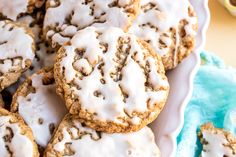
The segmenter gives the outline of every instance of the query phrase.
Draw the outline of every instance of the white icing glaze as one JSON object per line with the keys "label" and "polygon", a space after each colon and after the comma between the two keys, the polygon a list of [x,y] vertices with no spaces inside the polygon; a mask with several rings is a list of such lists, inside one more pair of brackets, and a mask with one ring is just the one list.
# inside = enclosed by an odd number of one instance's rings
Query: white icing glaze
{"label": "white icing glaze", "polygon": [[[64,128],[61,130],[63,134],[63,139],[59,143],[55,144],[53,148],[57,151],[62,152],[65,148],[65,143],[71,143],[70,148],[76,153],[70,157],[110,157],[112,153],[112,157],[159,157],[160,153],[158,148],[154,140],[154,136],[150,128],[146,127],[137,132],[126,134],[111,134],[101,133],[101,139],[95,131],[90,129],[86,127],[82,127],[78,121],[74,121],[75,127],[77,128]],[[78,131],[81,133],[86,133],[86,135],[83,135],[82,138],[78,138]],[[69,130],[74,134],[72,138],[67,130]],[[91,150],[92,147],[92,152]]]}
{"label": "white icing glaze", "polygon": [[[188,13],[188,8],[191,7],[188,0],[180,0],[176,1],[170,0],[141,0],[141,10],[138,16],[132,25],[129,31],[131,33],[133,33],[144,40],[149,42],[156,52],[162,56],[166,55],[170,50],[170,48],[174,41],[172,41],[170,31],[169,33],[170,28],[174,28],[178,31],[178,27],[181,20],[185,20],[189,23],[185,25],[185,30],[187,35],[194,36],[196,35],[196,31],[193,29],[193,25],[197,24],[197,17],[190,17]],[[176,45],[175,49],[177,49],[180,44],[179,35],[176,35]],[[146,24],[150,24],[158,29],[158,31],[151,27]],[[160,40],[167,46],[163,47]]]}
{"label": "white icing glaze", "polygon": [[31,76],[32,74],[45,67],[53,66],[55,62],[56,56],[56,51],[54,49],[47,45],[43,42],[40,41],[37,46],[39,48],[36,51],[36,56],[32,63],[31,67],[33,67],[32,69],[28,69],[24,74],[23,76],[23,80],[21,81],[25,81],[24,80],[27,76]]}
{"label": "white icing glaze", "polygon": [[0,35],[1,33],[0,40],[0,60],[4,60],[4,64],[0,64],[0,72],[5,73],[17,66],[19,62],[18,61],[12,62],[10,59],[17,57],[22,58],[23,62],[22,65],[23,69],[25,65],[24,61],[28,59],[32,61],[34,58],[34,53],[32,49],[32,46],[34,42],[32,37],[26,33],[25,29],[23,27],[19,27],[13,26],[12,23],[8,23],[7,25],[5,21],[0,21]]}
{"label": "white icing glaze", "polygon": [[[49,126],[51,123],[55,125],[56,128],[58,124],[59,124],[61,120],[67,112],[67,110],[64,103],[58,95],[56,94],[55,89],[55,84],[45,85],[44,86],[42,82],[43,74],[36,74],[32,75],[32,86],[36,89],[35,93],[31,93],[26,96],[27,97],[20,96],[18,97],[17,102],[19,106],[18,107],[18,111],[28,125],[32,130],[36,141],[40,146],[45,147],[50,139],[51,137]],[[39,119],[40,119],[44,120],[42,124],[39,123]]]}
{"label": "white icing glaze", "polygon": [[53,49],[49,46],[42,40],[40,36],[42,31],[42,29],[40,25],[36,24],[36,21],[32,16],[28,15],[26,16],[24,16],[18,19],[17,22],[24,25],[30,29],[31,29],[34,35],[35,40],[37,49],[36,50],[36,55],[37,57],[33,60],[32,65],[33,69],[30,69],[26,71],[24,75],[29,76],[36,72],[44,67],[48,66],[52,66],[54,64],[55,60],[56,53],[54,49]]}
{"label": "white icing glaze", "polygon": [[[114,6],[116,7],[108,7],[114,0],[93,0],[87,4],[82,0],[60,0],[60,5],[55,7],[55,0],[49,0],[50,8],[48,8],[45,17],[44,24],[44,28],[49,26],[53,26],[56,30],[56,28],[60,28],[60,32],[55,32],[52,30],[47,31],[47,37],[52,38],[52,43],[54,44],[56,43],[62,45],[69,40],[68,36],[72,37],[76,33],[78,29],[82,29],[88,26],[114,26],[119,27],[125,29],[131,21],[131,17],[129,17],[129,13],[126,12],[125,9],[134,7],[132,0],[123,0],[118,3],[120,7]],[[71,15],[70,24],[65,24],[65,20]],[[55,25],[58,24],[58,26]]]}
{"label": "white icing glaze", "polygon": [[229,143],[225,138],[224,134],[215,134],[211,133],[208,131],[203,131],[203,137],[208,143],[203,146],[203,149],[206,151],[202,151],[201,156],[204,157],[221,157],[225,156],[230,157],[236,157],[236,155],[233,155],[232,150],[226,146],[224,146],[229,144]]}
{"label": "white icing glaze", "polygon": [[8,18],[15,21],[16,20],[18,15],[22,13],[26,13],[27,11],[28,1],[30,0],[0,0],[0,13],[1,13]]}
{"label": "white icing glaze", "polygon": [[32,30],[32,31],[34,35],[35,41],[36,43],[41,42],[40,38],[39,38],[41,31],[42,27],[37,24],[36,25],[36,21],[32,16],[28,15],[26,16],[24,16],[18,19],[17,22],[27,27]]}
{"label": "white icing glaze", "polygon": [[[18,123],[11,123],[9,122],[11,118],[8,116],[1,116],[0,119],[0,153],[1,157],[10,157],[10,155],[5,146],[6,145],[8,146],[10,150],[13,154],[11,155],[14,157],[33,157],[33,148],[34,150],[33,144],[29,138],[22,134],[22,131]],[[9,132],[7,128],[10,128],[12,131],[14,136],[13,137],[11,141],[12,142],[4,142],[4,138],[2,138],[6,135],[9,135]]]}
{"label": "white icing glaze", "polygon": [[[70,90],[79,97],[82,109],[85,109],[91,113],[95,112],[97,113],[96,118],[103,121],[109,120],[117,122],[123,122],[118,117],[126,117],[128,113],[135,124],[140,120],[137,116],[132,116],[132,112],[145,112],[152,108],[154,104],[164,102],[168,92],[167,89],[169,85],[166,78],[164,78],[158,73],[156,60],[137,42],[137,38],[133,35],[124,33],[121,29],[113,27],[107,27],[101,28],[89,27],[78,32],[71,40],[71,46],[63,46],[66,50],[66,55],[62,60],[60,64],[61,68],[65,67],[65,78],[68,84],[72,81],[81,88],[79,90],[72,86]],[[127,53],[127,58],[121,71],[122,79],[117,82],[109,75],[116,72],[116,62],[114,62],[116,56],[118,40],[120,37],[126,39],[130,39],[130,52]],[[149,74],[150,80],[147,80],[143,70],[140,66],[145,67],[145,63],[149,63],[152,70]],[[85,51],[81,60],[73,60],[76,55],[75,48],[80,49],[84,47]],[[101,50],[99,43],[108,43],[108,51],[104,54],[102,48]],[[155,91],[145,89],[145,82],[147,81],[157,90]],[[105,64],[103,67],[104,76],[103,77],[98,67],[102,60]],[[121,89],[122,88],[124,92],[128,94],[128,97],[124,103]],[[88,75],[79,80],[81,74],[77,71],[81,71]],[[97,36],[96,32],[100,32],[101,34],[97,40],[96,36]],[[94,95],[95,90],[96,91],[100,92],[99,96]],[[105,84],[100,83],[102,78],[105,80]],[[147,107],[147,101],[150,101],[149,108]],[[129,45],[125,44],[122,51]],[[158,87],[163,87],[163,90],[159,90]],[[148,55],[145,60],[144,55]],[[135,56],[135,62],[132,56]]]}
{"label": "white icing glaze", "polygon": [[39,49],[40,50],[36,51],[36,53],[39,59],[40,60],[36,63],[34,64],[39,64],[38,67],[43,67],[50,66],[54,65],[56,57],[56,51],[52,48],[49,46],[45,45],[45,43],[40,43],[39,45]]}

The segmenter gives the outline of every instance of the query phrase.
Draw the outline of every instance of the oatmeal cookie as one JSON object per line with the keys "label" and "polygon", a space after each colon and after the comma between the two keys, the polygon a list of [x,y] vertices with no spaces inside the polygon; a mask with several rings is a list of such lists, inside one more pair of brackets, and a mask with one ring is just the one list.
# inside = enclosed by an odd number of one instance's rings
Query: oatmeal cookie
{"label": "oatmeal cookie", "polygon": [[98,131],[111,132],[126,132],[137,131],[155,119],[162,109],[166,101],[169,89],[169,85],[165,74],[164,67],[159,56],[151,49],[147,43],[140,40],[131,34],[125,33],[119,28],[113,27],[87,27],[76,34],[70,41],[68,45],[64,45],[58,52],[57,58],[54,67],[55,77],[57,85],[57,93],[63,97],[71,114],[78,114],[80,118],[85,120],[86,125]]}
{"label": "oatmeal cookie", "polygon": [[67,112],[68,112],[63,100],[56,94],[55,80],[53,74],[53,68],[44,68],[25,80],[25,81],[18,89],[14,95],[11,107],[11,112],[17,112],[24,120],[31,129],[32,129],[34,137],[38,145],[42,148],[46,147],[50,139],[55,127],[59,124]]}
{"label": "oatmeal cookie", "polygon": [[44,34],[46,39],[51,43],[52,47],[57,47],[60,45],[62,45],[71,39],[74,34],[78,31],[89,26],[113,26],[121,28],[126,31],[136,16],[138,12],[139,0],[108,0],[104,1],[94,0],[48,0],[46,4],[46,9],[47,7],[44,23]]}
{"label": "oatmeal cookie", "polygon": [[188,0],[141,0],[140,8],[141,7],[139,15],[133,23],[129,30],[130,33],[133,33],[137,36],[149,43],[152,47],[162,58],[165,69],[172,69],[176,67],[182,60],[190,54],[194,47],[195,43],[195,38],[197,31],[197,18],[192,6],[191,5]]}
{"label": "oatmeal cookie", "polygon": [[24,72],[30,67],[33,59],[34,59],[35,55],[35,44],[32,32],[24,27],[20,25],[13,23],[9,21],[0,21],[0,54],[0,91],[17,81],[22,74]]}
{"label": "oatmeal cookie", "polygon": [[215,128],[212,123],[207,123],[201,126],[201,132],[199,133],[199,137],[201,142],[203,146],[203,150],[201,154],[202,157],[235,157],[236,155],[236,140],[235,136],[231,133],[222,129]]}
{"label": "oatmeal cookie", "polygon": [[40,13],[32,15],[27,15],[20,18],[16,21],[17,23],[26,27],[32,31],[34,35],[34,39],[36,44],[36,47],[35,56],[29,69],[24,72],[18,80],[17,82],[12,85],[8,87],[3,91],[4,93],[4,99],[5,97],[7,102],[9,105],[9,101],[11,105],[11,99],[12,95],[16,92],[17,88],[23,83],[25,79],[41,69],[48,66],[52,66],[55,62],[56,50],[50,47],[50,45],[45,42],[42,37],[42,13],[38,12]]}
{"label": "oatmeal cookie", "polygon": [[154,136],[150,128],[146,127],[137,132],[125,134],[120,133],[110,134],[95,131],[89,128],[74,115],[67,115],[60,125],[54,136],[47,147],[45,153],[45,157],[61,157],[66,156],[75,157],[79,156],[80,157],[122,157],[160,157],[160,153],[158,148],[155,143]]}
{"label": "oatmeal cookie", "polygon": [[26,126],[24,122],[19,115],[11,113],[4,109],[0,108],[0,153],[1,157],[6,157],[10,156],[19,157],[39,157],[38,149],[33,137],[31,129],[27,126]]}
{"label": "oatmeal cookie", "polygon": [[55,61],[56,54],[56,50],[52,48],[51,47],[47,42],[46,43],[42,37],[42,19],[41,14],[40,14],[32,16],[30,15],[28,15],[23,17],[17,20],[17,22],[27,27],[33,31],[31,32],[33,32],[36,45],[36,51],[35,58],[32,63],[31,68],[26,71],[25,76],[24,78],[31,75],[41,69],[48,66],[53,66]]}

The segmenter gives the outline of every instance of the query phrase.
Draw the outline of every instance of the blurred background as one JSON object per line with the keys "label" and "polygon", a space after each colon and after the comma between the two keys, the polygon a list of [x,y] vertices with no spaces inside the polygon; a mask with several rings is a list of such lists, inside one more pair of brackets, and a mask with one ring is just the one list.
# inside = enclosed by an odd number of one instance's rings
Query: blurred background
{"label": "blurred background", "polygon": [[228,66],[236,67],[236,17],[232,16],[217,0],[209,0],[209,5],[211,13],[211,22],[207,32],[206,49],[207,50],[215,53],[223,59]]}

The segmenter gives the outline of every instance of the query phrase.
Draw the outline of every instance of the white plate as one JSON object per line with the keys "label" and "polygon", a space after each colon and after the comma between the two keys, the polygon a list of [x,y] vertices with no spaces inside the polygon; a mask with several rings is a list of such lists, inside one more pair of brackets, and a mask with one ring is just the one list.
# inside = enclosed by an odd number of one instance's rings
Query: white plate
{"label": "white plate", "polygon": [[205,43],[206,35],[206,31],[208,27],[210,19],[210,15],[208,5],[208,0],[190,0],[190,1],[194,8],[198,16],[198,24],[199,30],[196,39],[196,46],[193,53],[186,59],[175,69],[171,71],[167,74],[171,87],[169,97],[167,103],[164,108],[160,115],[158,116],[157,120],[152,123],[151,126],[154,132],[156,137],[156,141],[161,151],[162,157],[174,157],[176,152],[177,143],[176,139],[181,130],[183,126],[184,118],[184,110],[191,97],[192,93],[193,85],[193,80],[196,73],[200,65],[200,57],[199,53],[203,48]]}

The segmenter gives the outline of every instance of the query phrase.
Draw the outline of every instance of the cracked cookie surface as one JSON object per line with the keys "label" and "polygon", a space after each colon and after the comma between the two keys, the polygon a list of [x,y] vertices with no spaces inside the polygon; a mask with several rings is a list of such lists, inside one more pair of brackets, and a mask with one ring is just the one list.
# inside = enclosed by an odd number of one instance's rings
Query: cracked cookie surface
{"label": "cracked cookie surface", "polygon": [[17,114],[13,114],[4,109],[0,108],[0,155],[3,157],[11,156],[18,157],[39,157],[38,149],[33,137],[32,133],[29,127],[25,125],[24,121]]}
{"label": "cracked cookie surface", "polygon": [[76,157],[78,156],[83,157],[111,157],[111,153],[113,157],[159,157],[160,155],[159,149],[155,143],[154,136],[150,128],[146,127],[137,132],[125,134],[119,133],[112,134],[108,134],[96,131],[87,127],[83,122],[74,115],[67,115],[60,125],[54,136],[47,147],[45,153],[45,157],[61,157],[65,156]]}
{"label": "cracked cookie surface", "polygon": [[199,137],[201,142],[203,146],[203,150],[201,154],[202,157],[235,157],[236,155],[236,140],[235,136],[231,133],[225,130],[216,128],[214,126],[212,123],[207,123],[203,125],[202,125],[200,130]]}
{"label": "cracked cookie surface", "polygon": [[11,107],[11,111],[18,113],[32,130],[35,139],[40,148],[45,148],[49,141],[54,130],[58,125],[68,111],[65,105],[63,100],[56,94],[55,80],[53,74],[53,68],[45,68],[39,71],[26,79],[24,83],[20,86],[16,92],[13,97],[13,101]]}
{"label": "cracked cookie surface", "polygon": [[32,32],[24,27],[20,25],[13,23],[9,21],[0,21],[0,35],[1,33],[0,40],[0,91],[1,91],[5,88],[16,82],[22,74],[23,73],[30,67],[33,59],[34,59],[35,55],[35,43],[34,41]]}
{"label": "cracked cookie surface", "polygon": [[129,32],[134,34],[150,44],[155,51],[161,56],[166,70],[175,68],[184,58],[188,56],[193,49],[194,48],[195,38],[197,31],[197,18],[192,6],[191,5],[188,0],[172,1],[174,0],[141,0],[140,8],[140,12],[138,16],[133,23],[129,30]]}
{"label": "cracked cookie surface", "polygon": [[138,11],[139,0],[108,0],[104,1],[98,0],[47,0],[47,9],[44,22],[44,35],[47,40],[51,43],[52,47],[57,47],[58,45],[62,45],[70,40],[77,31],[89,26],[112,26],[121,28],[126,31],[136,16]]}
{"label": "cracked cookie surface", "polygon": [[71,40],[69,44],[62,47],[58,52],[56,63],[54,66],[55,77],[57,85],[57,93],[65,99],[67,107],[71,114],[78,114],[80,118],[85,120],[87,125],[99,131],[111,132],[126,132],[137,131],[155,119],[165,104],[169,89],[169,85],[165,73],[161,58],[150,49],[148,44],[140,40],[131,34],[125,33],[120,28],[110,27],[103,27],[97,28],[93,27],[89,27],[79,31]]}

